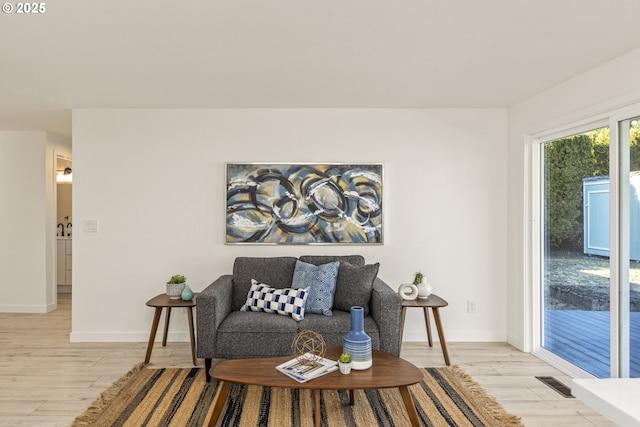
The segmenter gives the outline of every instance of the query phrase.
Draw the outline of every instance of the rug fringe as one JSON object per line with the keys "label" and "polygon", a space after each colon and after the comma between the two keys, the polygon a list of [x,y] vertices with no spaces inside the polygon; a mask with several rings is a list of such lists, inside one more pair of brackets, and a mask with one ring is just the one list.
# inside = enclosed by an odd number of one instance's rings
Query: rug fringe
{"label": "rug fringe", "polygon": [[132,377],[147,365],[143,362],[137,364],[128,372],[123,376],[114,382],[109,388],[102,392],[98,398],[93,402],[85,412],[74,420],[72,427],[81,427],[94,426],[98,418],[104,410],[120,392]]}
{"label": "rug fringe", "polygon": [[474,400],[479,401],[489,414],[495,419],[500,422],[502,427],[524,427],[520,417],[508,413],[502,405],[481,385],[468,374],[458,365],[453,365],[450,369],[455,376],[463,383],[465,389],[468,390]]}

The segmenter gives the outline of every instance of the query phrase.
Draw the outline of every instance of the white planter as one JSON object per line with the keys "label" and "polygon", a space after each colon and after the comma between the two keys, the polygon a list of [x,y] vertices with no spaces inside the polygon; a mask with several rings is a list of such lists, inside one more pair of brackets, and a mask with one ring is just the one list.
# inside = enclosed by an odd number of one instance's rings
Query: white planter
{"label": "white planter", "polygon": [[339,369],[342,374],[350,374],[352,367],[352,362],[350,363],[345,363],[339,362],[338,365],[339,365]]}
{"label": "white planter", "polygon": [[184,290],[186,283],[181,283],[177,284],[166,284],[166,293],[169,297],[171,299],[181,299],[181,295],[183,290]]}

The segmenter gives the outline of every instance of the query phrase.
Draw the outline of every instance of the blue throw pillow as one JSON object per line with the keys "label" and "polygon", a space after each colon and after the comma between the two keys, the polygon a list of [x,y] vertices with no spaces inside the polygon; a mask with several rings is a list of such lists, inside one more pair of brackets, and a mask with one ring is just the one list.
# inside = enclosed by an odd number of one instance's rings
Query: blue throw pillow
{"label": "blue throw pillow", "polygon": [[326,316],[332,316],[332,309],[335,290],[339,267],[339,262],[337,261],[317,266],[307,263],[298,260],[296,263],[291,288],[309,288],[305,311],[308,313],[322,314]]}

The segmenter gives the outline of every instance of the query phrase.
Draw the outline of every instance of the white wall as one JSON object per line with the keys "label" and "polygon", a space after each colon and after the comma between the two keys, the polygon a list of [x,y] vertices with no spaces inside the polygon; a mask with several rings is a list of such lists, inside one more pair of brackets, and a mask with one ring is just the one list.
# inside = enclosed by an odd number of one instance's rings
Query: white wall
{"label": "white wall", "polygon": [[527,191],[532,183],[529,170],[531,163],[529,149],[526,145],[526,137],[530,135],[592,118],[603,112],[623,107],[631,103],[640,102],[640,81],[637,74],[637,69],[640,62],[640,49],[637,49],[569,80],[549,90],[522,101],[509,109],[508,178],[508,281],[508,342],[517,347],[527,351],[531,350],[532,312],[531,268],[529,264],[527,236],[531,229],[531,223],[526,217],[530,195]]}
{"label": "white wall", "polygon": [[4,279],[0,282],[0,312],[46,312],[56,308],[55,279],[55,232],[53,223],[55,220],[54,185],[55,151],[69,152],[70,140],[49,133],[36,131],[1,131],[0,136],[0,225],[0,270]]}
{"label": "white wall", "polygon": [[[235,256],[263,256],[362,253],[369,262],[381,262],[380,276],[393,287],[411,281],[416,270],[424,271],[436,292],[451,303],[441,314],[448,340],[506,340],[506,110],[496,109],[414,109],[154,110],[79,109],[73,111],[74,159],[74,241],[72,341],[146,341],[154,312],[144,302],[165,290],[163,285],[172,274],[185,274],[192,289],[198,292],[220,275],[230,273]],[[384,162],[385,245],[375,246],[249,246],[224,244],[225,203],[224,162],[312,162]],[[404,339],[425,341],[424,326],[420,310],[409,310]],[[185,314],[172,314],[172,339],[187,339]],[[98,219],[99,233],[83,232],[84,220]],[[467,299],[477,301],[477,314],[466,314]]]}

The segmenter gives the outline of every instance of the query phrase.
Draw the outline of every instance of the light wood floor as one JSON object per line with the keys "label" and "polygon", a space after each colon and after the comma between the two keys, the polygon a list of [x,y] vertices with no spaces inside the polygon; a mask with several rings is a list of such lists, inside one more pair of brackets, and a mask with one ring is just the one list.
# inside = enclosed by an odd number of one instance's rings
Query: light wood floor
{"label": "light wood floor", "polygon": [[[137,363],[144,360],[147,343],[69,343],[71,320],[71,300],[69,295],[59,295],[59,309],[49,314],[0,314],[0,426],[68,426],[105,389]],[[570,386],[570,379],[532,355],[522,353],[505,343],[450,343],[449,350],[452,363],[459,365],[479,382],[505,406],[507,410],[522,417],[525,426],[613,426],[610,422],[576,399],[566,399],[533,377],[537,375],[553,376]],[[151,364],[158,367],[191,366],[189,343],[169,343],[164,348],[157,342],[152,354]],[[438,343],[431,349],[424,343],[404,343],[401,356],[419,366],[444,366]]]}

